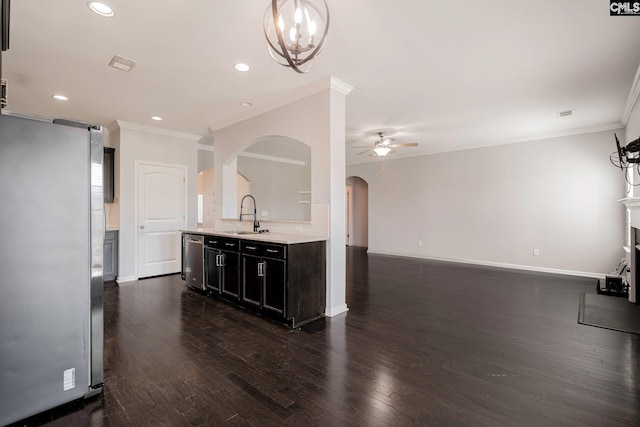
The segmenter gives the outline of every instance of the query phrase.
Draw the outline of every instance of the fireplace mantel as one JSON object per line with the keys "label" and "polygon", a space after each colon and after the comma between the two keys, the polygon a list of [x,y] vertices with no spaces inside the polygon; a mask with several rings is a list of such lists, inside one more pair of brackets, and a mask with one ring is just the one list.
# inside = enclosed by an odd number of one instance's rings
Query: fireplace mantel
{"label": "fireplace mantel", "polygon": [[628,197],[618,200],[618,201],[622,203],[629,209],[629,213],[630,217],[629,219],[631,226],[635,228],[640,229],[640,197]]}
{"label": "fireplace mantel", "polygon": [[619,199],[618,201],[624,204],[627,208],[631,209],[636,208],[636,209],[640,209],[640,197],[625,197],[627,198]]}

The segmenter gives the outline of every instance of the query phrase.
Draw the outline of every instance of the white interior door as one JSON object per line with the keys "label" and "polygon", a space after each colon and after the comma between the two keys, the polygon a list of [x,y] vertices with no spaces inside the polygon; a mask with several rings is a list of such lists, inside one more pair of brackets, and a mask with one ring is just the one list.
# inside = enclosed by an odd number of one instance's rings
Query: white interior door
{"label": "white interior door", "polygon": [[181,266],[181,245],[180,230],[185,228],[186,208],[186,169],[181,166],[158,165],[141,163],[136,165],[137,189],[138,263],[138,277],[140,278],[180,272]]}

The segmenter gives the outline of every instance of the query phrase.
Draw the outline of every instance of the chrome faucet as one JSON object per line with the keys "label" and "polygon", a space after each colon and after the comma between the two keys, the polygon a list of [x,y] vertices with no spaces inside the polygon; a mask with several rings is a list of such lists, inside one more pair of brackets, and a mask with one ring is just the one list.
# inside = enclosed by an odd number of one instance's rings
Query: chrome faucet
{"label": "chrome faucet", "polygon": [[[254,197],[250,195],[245,195],[242,199],[241,201],[240,212],[239,220],[242,221],[244,215],[245,216],[249,216],[253,215],[254,220],[253,225],[253,232],[258,232],[260,225],[259,220],[258,222],[257,217],[256,202]],[[244,200],[248,197],[253,200],[253,204],[254,210],[253,214],[243,214],[243,204]]]}

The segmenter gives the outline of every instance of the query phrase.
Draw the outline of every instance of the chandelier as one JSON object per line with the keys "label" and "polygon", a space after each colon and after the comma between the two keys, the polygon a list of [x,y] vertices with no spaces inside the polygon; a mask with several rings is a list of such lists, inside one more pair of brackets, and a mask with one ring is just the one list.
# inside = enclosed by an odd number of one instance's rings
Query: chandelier
{"label": "chandelier", "polygon": [[311,62],[321,51],[326,41],[329,27],[329,11],[325,0],[272,0],[271,5],[267,8],[264,18],[264,32],[268,45],[268,50],[272,58],[281,65],[290,67],[299,73],[307,73],[311,68]]}

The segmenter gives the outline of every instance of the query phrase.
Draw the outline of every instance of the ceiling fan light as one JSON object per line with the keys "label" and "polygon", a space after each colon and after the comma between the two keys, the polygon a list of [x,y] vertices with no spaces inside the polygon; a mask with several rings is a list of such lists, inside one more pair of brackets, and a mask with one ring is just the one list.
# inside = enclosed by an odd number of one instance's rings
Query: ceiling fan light
{"label": "ceiling fan light", "polygon": [[378,146],[373,149],[373,150],[377,156],[378,156],[382,157],[388,155],[391,150],[391,148],[383,146]]}

